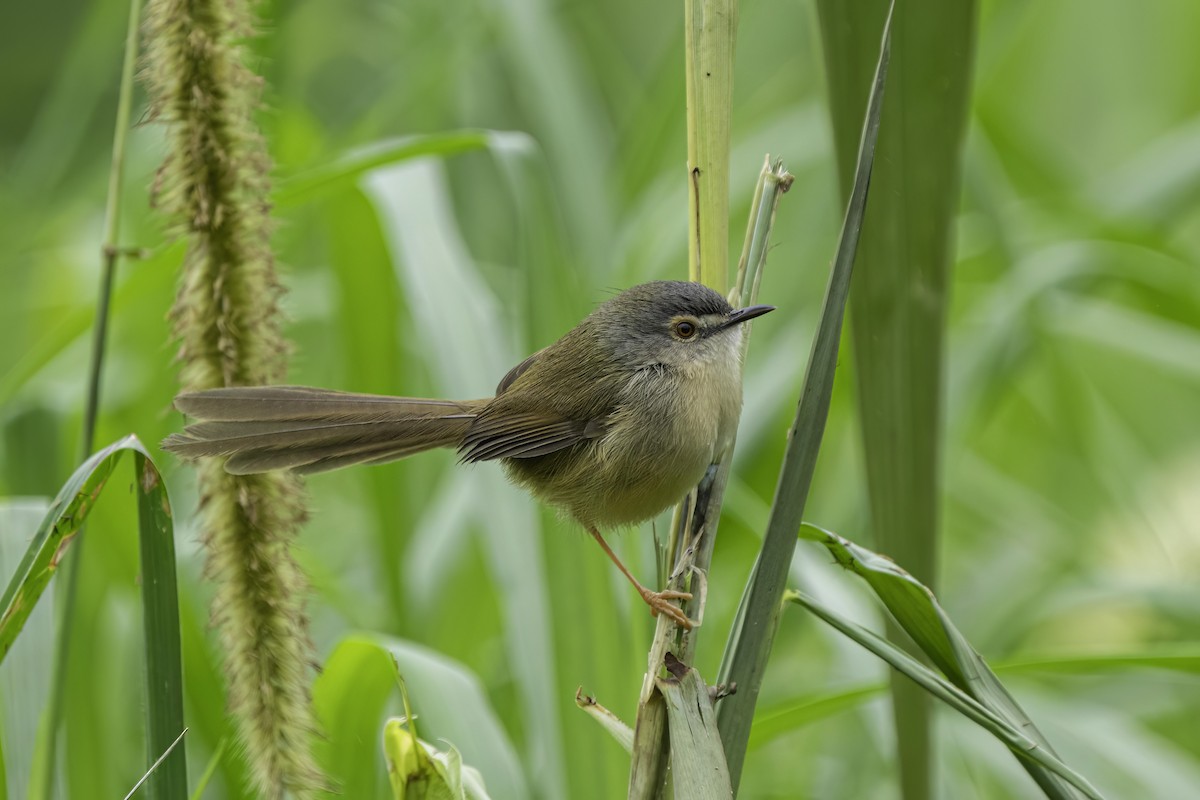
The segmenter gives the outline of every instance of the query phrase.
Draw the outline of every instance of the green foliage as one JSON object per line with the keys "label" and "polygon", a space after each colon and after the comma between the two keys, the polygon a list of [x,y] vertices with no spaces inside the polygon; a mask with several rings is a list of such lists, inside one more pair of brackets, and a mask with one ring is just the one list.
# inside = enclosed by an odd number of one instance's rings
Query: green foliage
{"label": "green foliage", "polygon": [[[173,523],[170,502],[160,472],[135,436],[130,436],[95,453],[80,466],[62,488],[33,537],[20,564],[14,570],[0,603],[0,662],[7,656],[59,567],[125,453],[134,452],[134,487],[137,496],[138,534],[142,580],[142,609],[144,640],[146,767],[150,769],[145,796],[157,799],[183,796],[187,789],[186,766],[182,751],[170,755],[184,733],[180,641]],[[43,772],[35,770],[27,792],[30,797],[50,797],[53,791]],[[46,759],[47,741],[39,742],[42,757]],[[44,727],[46,737],[57,735],[55,728]]]}
{"label": "green foliage", "polygon": [[[1089,800],[1103,800],[1086,780],[1060,761],[1055,753],[1039,741],[1041,737],[1028,721],[1022,727],[989,705],[979,702],[896,646],[869,630],[853,623],[814,598],[799,592],[790,592],[786,599],[804,607],[815,616],[858,643],[894,668],[898,674],[905,676],[929,696],[939,699],[997,737],[1019,756],[1024,767],[1032,774],[1047,797],[1053,800],[1070,800],[1080,796],[1071,789],[1076,786]],[[993,695],[984,701],[990,704],[997,698]],[[1033,729],[1033,736],[1027,735],[1024,728]],[[1011,698],[1003,698],[1011,706]],[[998,681],[995,686],[1002,694]]]}
{"label": "green foliage", "polygon": [[[940,602],[1063,756],[1108,797],[1183,798],[1200,785],[1200,681],[1186,650],[1200,624],[1195,596],[1200,438],[1194,420],[1200,381],[1200,211],[1196,207],[1200,6],[1180,0],[1140,4],[1020,3],[981,1],[947,320]],[[287,380],[354,390],[483,397],[521,357],[553,340],[612,288],[686,274],[687,241],[682,20],[678,6],[622,1],[606,4],[296,4],[265,7],[268,34],[249,45],[266,82],[261,124],[279,176],[275,246],[289,292],[282,302],[295,355]],[[311,479],[312,513],[294,551],[310,578],[311,636],[325,676],[349,630],[416,643],[474,674],[525,794],[501,793],[508,778],[456,739],[459,708],[426,708],[414,690],[422,738],[448,737],[483,775],[492,797],[612,798],[626,791],[629,756],[572,702],[580,685],[625,721],[633,718],[652,622],[586,536],[536,508],[487,466],[458,471],[450,454]],[[0,494],[54,494],[77,462],[79,427],[125,2],[25,4],[21,23],[0,30],[6,105],[0,120],[0,315]],[[810,5],[742,3],[734,83],[730,223],[738,238],[764,152],[781,155],[796,179],[779,212],[760,299],[781,309],[757,322],[747,364],[746,407],[714,561],[697,670],[711,677],[763,530],[840,217],[816,17]],[[762,691],[740,796],[874,797],[893,792],[898,779],[881,664],[799,612],[783,617]],[[100,502],[89,524],[112,534],[81,565],[80,604],[64,706],[63,783],[67,796],[122,797],[144,772],[138,667],[136,523],[132,504]],[[144,194],[164,153],[163,126],[139,125],[131,131],[122,243],[148,252],[117,275],[99,441],[134,432],[150,443],[178,429],[167,320],[183,246],[166,244]],[[187,757],[194,776],[223,748],[205,798],[249,798],[246,768],[227,713],[221,651],[207,622],[212,585],[202,580],[191,469],[164,467],[177,509]],[[853,358],[842,358],[805,517],[837,531],[868,530]],[[1029,797],[1037,788],[994,738],[949,713],[936,728],[943,796]],[[384,719],[402,713],[382,655],[379,700],[370,666],[348,665],[344,707],[373,706],[361,740],[348,743],[316,700],[322,747],[346,745],[342,770],[370,775],[379,798],[389,791],[380,740]],[[287,195],[288,186],[396,137],[488,130],[493,147],[394,165]],[[839,578],[823,551],[806,547],[793,560],[789,582],[871,628],[879,613],[855,580]],[[639,576],[654,572],[650,527],[612,542]],[[4,731],[21,706],[4,700]]]}
{"label": "green foliage", "polygon": [[[1049,797],[1070,799],[1077,796],[1066,781],[1096,796],[1094,788],[1063,765],[1053,747],[939,605],[932,592],[894,562],[823,529],[806,524],[801,527],[801,537],[823,544],[838,564],[864,579],[888,610],[891,618],[927,659],[939,669],[952,686],[894,646],[855,638],[870,649],[882,647],[892,652],[884,659],[933,695],[957,708],[972,706],[967,714],[973,720],[987,719],[983,725],[1008,744],[1020,762]],[[826,619],[830,614],[824,609],[816,610],[817,602],[799,593],[795,600]],[[844,632],[860,630],[840,622],[835,626]],[[970,702],[974,699],[983,709],[976,709]],[[930,676],[938,685],[930,690]],[[1053,759],[1049,770],[1045,760]]]}
{"label": "green foliage", "polygon": [[739,686],[740,691],[720,707],[721,734],[735,787],[740,779],[754,712],[777,631],[783,598],[794,549],[792,531],[799,527],[811,487],[828,418],[838,360],[843,321],[869,193],[887,83],[891,41],[891,12],[881,34],[879,53],[868,99],[864,107],[854,178],[805,373],[779,476],[761,551],[748,581],[722,661],[720,683]]}
{"label": "green foliage", "polygon": [[[945,322],[962,153],[974,50],[977,0],[871,0],[852,5],[833,0],[817,0],[842,196],[850,196],[858,137],[858,110],[865,98],[875,47],[874,30],[890,15],[894,26],[894,74],[884,107],[877,168],[851,304],[851,324],[871,530],[879,547],[932,587],[938,585],[939,519],[941,487]],[[924,800],[933,794],[936,780],[930,700],[914,686],[897,678],[893,683],[894,720],[901,767],[901,795],[908,800]],[[903,634],[891,627],[888,634],[903,644]]]}

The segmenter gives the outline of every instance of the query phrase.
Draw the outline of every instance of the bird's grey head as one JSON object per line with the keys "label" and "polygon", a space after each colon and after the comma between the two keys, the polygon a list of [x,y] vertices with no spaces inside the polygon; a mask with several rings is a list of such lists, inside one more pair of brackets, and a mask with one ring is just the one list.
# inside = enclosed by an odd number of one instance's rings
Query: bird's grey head
{"label": "bird's grey head", "polygon": [[700,283],[672,281],[655,281],[635,286],[610,299],[594,312],[593,317],[598,324],[597,332],[614,350],[614,354],[621,363],[632,368],[655,366],[673,367],[737,358],[741,338],[741,323],[773,310],[772,306],[758,305],[735,310],[719,293]]}

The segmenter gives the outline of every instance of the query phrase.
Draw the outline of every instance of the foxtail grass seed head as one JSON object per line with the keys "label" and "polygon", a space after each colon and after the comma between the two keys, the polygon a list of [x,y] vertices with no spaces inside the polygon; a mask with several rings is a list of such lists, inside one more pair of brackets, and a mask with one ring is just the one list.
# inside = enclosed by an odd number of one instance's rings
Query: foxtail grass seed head
{"label": "foxtail grass seed head", "polygon": [[[168,154],[153,185],[153,202],[167,215],[173,232],[187,239],[187,250],[172,318],[179,343],[180,381],[184,390],[278,382],[285,375],[287,346],[280,332],[279,286],[270,244],[269,156],[254,122],[262,81],[245,66],[241,40],[253,32],[251,6],[243,0],[150,0],[147,10],[147,53],[143,79],[150,90],[153,117],[168,125]],[[224,652],[229,701],[256,790],[268,798],[309,797],[326,784],[311,755],[310,742],[315,727],[309,695],[311,648],[304,609],[306,581],[289,550],[305,511],[298,481],[286,473],[233,477],[213,463],[198,468],[203,535],[208,554],[207,573],[217,586],[213,614]]]}

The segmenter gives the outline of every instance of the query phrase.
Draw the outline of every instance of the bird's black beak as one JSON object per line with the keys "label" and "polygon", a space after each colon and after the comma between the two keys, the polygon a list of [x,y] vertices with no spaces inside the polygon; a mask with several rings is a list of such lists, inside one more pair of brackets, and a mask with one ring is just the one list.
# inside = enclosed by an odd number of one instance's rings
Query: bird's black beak
{"label": "bird's black beak", "polygon": [[765,305],[756,305],[737,309],[730,313],[727,319],[721,326],[722,330],[745,322],[775,310],[775,306]]}

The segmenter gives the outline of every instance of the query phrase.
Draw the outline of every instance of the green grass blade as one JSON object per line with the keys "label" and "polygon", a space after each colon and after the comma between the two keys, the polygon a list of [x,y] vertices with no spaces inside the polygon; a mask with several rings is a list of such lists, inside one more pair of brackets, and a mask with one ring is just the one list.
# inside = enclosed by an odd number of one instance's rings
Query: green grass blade
{"label": "green grass blade", "polygon": [[[902,4],[894,24],[894,85],[883,110],[890,122],[879,141],[879,166],[852,304],[851,320],[870,510],[879,546],[932,586],[935,579],[940,485],[943,342],[948,274],[952,256],[950,239],[959,197],[959,152],[964,135],[973,51],[975,0],[934,0]],[[839,170],[844,196],[850,192],[859,114],[874,53],[875,31],[887,12],[887,0],[853,3],[819,0],[819,12]],[[934,793],[928,701],[906,682],[896,681],[893,696],[904,798],[922,800]]]}
{"label": "green grass blade", "polygon": [[[805,523],[801,528],[800,537],[823,544],[839,564],[863,578],[871,587],[903,630],[954,685],[1016,729],[1020,730],[1038,748],[1056,757],[1049,742],[1028,717],[985,662],[951,621],[930,590],[890,559],[859,546],[833,533]],[[1051,797],[1074,797],[1072,790],[1040,764],[1031,762],[1022,757],[1019,762]]]}
{"label": "green grass blade", "polygon": [[738,622],[727,643],[718,683],[737,682],[738,692],[722,701],[718,709],[718,720],[733,785],[738,785],[757,698],[773,641],[789,567],[828,414],[847,295],[867,198],[888,64],[890,27],[885,28],[871,96],[867,106],[854,188],[849,201],[796,414],[784,457],[764,543],[743,599]]}
{"label": "green grass blade", "polygon": [[138,481],[138,516],[147,690],[147,757],[150,764],[162,759],[149,778],[145,796],[165,800],[186,796],[187,787],[185,750],[181,748],[172,749],[183,730],[183,685],[181,665],[181,639],[172,515],[168,496],[161,475],[149,457],[140,449],[135,452],[135,471]]}
{"label": "green grass blade", "polygon": [[770,708],[761,708],[756,716],[749,744],[751,750],[764,745],[777,737],[859,705],[881,694],[887,688],[882,682],[869,682],[835,690],[805,695]]}
{"label": "green grass blade", "polygon": [[[583,270],[598,273],[609,267],[606,257],[615,227],[611,184],[608,179],[615,166],[608,139],[610,121],[600,113],[600,89],[593,74],[589,72],[584,53],[563,34],[568,20],[548,11],[550,6],[543,2],[523,2],[487,7],[486,16],[494,23],[503,64],[513,72],[521,105],[526,108],[527,130],[545,150],[555,182],[555,189],[574,248],[572,258]],[[579,186],[588,186],[588,191],[577,191]]]}
{"label": "green grass blade", "polygon": [[1172,646],[1152,647],[1136,652],[1115,652],[1045,655],[1020,657],[996,666],[996,670],[1016,672],[1066,672],[1084,674],[1096,674],[1110,672],[1122,672],[1130,668],[1140,668],[1166,670],[1200,675],[1200,645],[1174,645]]}
{"label": "green grass blade", "polygon": [[[137,437],[129,436],[97,452],[80,466],[62,488],[34,536],[21,563],[0,600],[0,661],[6,656],[59,565],[61,559],[126,451],[135,452],[135,484],[139,506],[139,530],[141,541],[147,689],[147,766],[152,764],[169,749],[184,728],[182,706],[182,684],[172,522],[168,497],[160,474]],[[177,749],[152,773],[147,796],[157,799],[187,796],[185,752]],[[31,796],[43,796],[51,787],[40,784],[31,787]],[[53,736],[56,732],[46,729],[45,736]]]}
{"label": "green grass blade", "polygon": [[1100,800],[1102,796],[1087,780],[1059,760],[1047,747],[1025,735],[1023,728],[1015,725],[975,699],[946,679],[938,675],[901,649],[871,631],[852,622],[810,596],[791,591],[785,599],[802,606],[845,635],[882,659],[900,673],[912,680],[926,692],[949,705],[1001,740],[1024,761],[1028,760],[1061,778],[1071,786],[1041,784],[1047,796],[1059,800],[1072,800],[1077,797],[1072,788],[1079,790],[1085,797]]}

